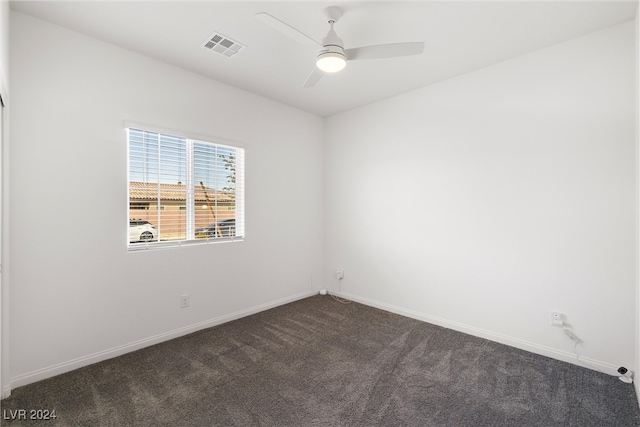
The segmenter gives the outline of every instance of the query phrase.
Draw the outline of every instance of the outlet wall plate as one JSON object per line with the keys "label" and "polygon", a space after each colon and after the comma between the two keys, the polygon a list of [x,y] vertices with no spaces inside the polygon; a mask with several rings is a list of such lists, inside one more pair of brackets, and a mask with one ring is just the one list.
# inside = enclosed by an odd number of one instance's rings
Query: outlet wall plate
{"label": "outlet wall plate", "polygon": [[189,295],[187,294],[180,296],[180,307],[183,308],[189,307],[190,304]]}
{"label": "outlet wall plate", "polygon": [[554,326],[563,326],[564,322],[563,320],[564,316],[562,313],[558,312],[552,312],[551,317],[551,325]]}

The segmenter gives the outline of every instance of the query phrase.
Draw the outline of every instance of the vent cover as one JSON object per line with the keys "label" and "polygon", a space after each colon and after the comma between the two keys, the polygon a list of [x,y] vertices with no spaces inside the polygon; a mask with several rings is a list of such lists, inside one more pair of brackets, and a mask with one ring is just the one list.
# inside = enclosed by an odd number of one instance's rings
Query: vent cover
{"label": "vent cover", "polygon": [[214,33],[203,45],[203,47],[212,51],[220,54],[227,57],[231,57],[238,53],[245,46],[234,40],[230,39],[230,38],[219,33]]}

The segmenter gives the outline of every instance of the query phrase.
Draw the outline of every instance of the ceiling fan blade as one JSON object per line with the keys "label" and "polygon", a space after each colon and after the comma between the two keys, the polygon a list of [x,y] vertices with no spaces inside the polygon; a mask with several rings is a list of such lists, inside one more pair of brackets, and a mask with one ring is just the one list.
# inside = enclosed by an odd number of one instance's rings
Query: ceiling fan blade
{"label": "ceiling fan blade", "polygon": [[316,67],[314,67],[314,69],[310,74],[306,80],[304,84],[305,89],[306,88],[313,87],[324,75],[325,74],[321,70]]}
{"label": "ceiling fan blade", "polygon": [[305,34],[287,24],[268,14],[263,12],[257,14],[254,16],[264,23],[268,25],[300,43],[313,45],[315,47],[323,47],[320,44]]}
{"label": "ceiling fan blade", "polygon": [[349,49],[344,49],[348,60],[375,59],[408,56],[421,54],[424,49],[424,42],[408,42],[406,43],[399,43],[367,46]]}

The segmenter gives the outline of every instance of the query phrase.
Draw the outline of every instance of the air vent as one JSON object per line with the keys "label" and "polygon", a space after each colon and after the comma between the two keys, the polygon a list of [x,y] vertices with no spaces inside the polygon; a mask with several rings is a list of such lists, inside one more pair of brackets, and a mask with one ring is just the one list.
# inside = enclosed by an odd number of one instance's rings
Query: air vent
{"label": "air vent", "polygon": [[214,33],[214,35],[203,44],[203,47],[227,57],[232,57],[238,53],[245,46],[219,33]]}

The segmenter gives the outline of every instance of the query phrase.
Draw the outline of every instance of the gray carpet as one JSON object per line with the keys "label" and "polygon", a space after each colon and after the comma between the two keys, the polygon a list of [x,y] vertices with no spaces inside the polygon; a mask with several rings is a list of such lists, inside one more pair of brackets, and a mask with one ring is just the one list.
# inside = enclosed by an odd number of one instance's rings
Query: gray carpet
{"label": "gray carpet", "polygon": [[125,355],[14,390],[11,397],[2,402],[3,418],[9,418],[19,410],[56,410],[55,421],[3,420],[3,425],[74,426],[482,426],[639,426],[640,416],[633,386],[607,375],[355,303],[343,305],[329,296],[315,296]]}

